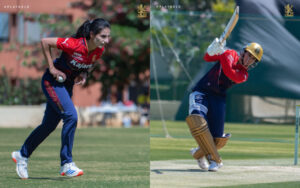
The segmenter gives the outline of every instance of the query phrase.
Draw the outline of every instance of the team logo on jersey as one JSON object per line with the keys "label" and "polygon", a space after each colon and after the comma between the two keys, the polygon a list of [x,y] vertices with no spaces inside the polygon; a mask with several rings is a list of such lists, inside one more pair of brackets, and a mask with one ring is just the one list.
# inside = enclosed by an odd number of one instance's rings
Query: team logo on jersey
{"label": "team logo on jersey", "polygon": [[75,52],[72,54],[72,57],[77,59],[81,61],[83,60],[82,55],[82,54]]}
{"label": "team logo on jersey", "polygon": [[73,55],[79,57],[83,56],[82,55],[82,54],[75,52],[74,51]]}
{"label": "team logo on jersey", "polygon": [[66,38],[62,43],[63,44],[67,44],[65,45],[69,46],[67,42],[69,39],[70,38]]}

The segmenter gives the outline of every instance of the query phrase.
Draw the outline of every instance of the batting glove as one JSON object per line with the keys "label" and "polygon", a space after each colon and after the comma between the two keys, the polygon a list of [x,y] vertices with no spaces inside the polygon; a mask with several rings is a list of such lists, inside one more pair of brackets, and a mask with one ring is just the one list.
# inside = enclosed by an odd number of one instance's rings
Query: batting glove
{"label": "batting glove", "polygon": [[216,39],[215,37],[215,40],[211,43],[207,49],[207,53],[211,56],[215,55],[219,55],[223,53],[224,53],[225,49],[224,51],[225,44],[226,46],[226,42],[225,40],[222,44],[217,37]]}

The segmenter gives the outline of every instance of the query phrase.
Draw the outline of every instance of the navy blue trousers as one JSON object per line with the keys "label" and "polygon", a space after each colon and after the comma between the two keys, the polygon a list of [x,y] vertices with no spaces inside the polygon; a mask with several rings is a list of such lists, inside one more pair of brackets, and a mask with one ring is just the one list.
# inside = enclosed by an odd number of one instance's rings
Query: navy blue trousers
{"label": "navy blue trousers", "polygon": [[224,132],[224,127],[226,108],[226,97],[222,96],[194,91],[196,92],[191,93],[189,97],[189,114],[198,114],[206,119],[210,131],[213,137],[222,137]]}
{"label": "navy blue trousers", "polygon": [[43,76],[41,85],[44,93],[47,98],[46,108],[42,122],[28,137],[25,141],[20,151],[21,155],[28,158],[32,153],[45,138],[47,138],[50,133],[55,130],[58,124],[61,119],[63,120],[63,126],[61,134],[61,149],[60,151],[61,165],[64,165],[66,163],[72,162],[72,152],[74,137],[75,132],[77,124],[77,113],[73,103],[71,99],[73,86],[73,83],[68,84],[66,83],[61,83],[57,82],[49,72],[48,69]]}

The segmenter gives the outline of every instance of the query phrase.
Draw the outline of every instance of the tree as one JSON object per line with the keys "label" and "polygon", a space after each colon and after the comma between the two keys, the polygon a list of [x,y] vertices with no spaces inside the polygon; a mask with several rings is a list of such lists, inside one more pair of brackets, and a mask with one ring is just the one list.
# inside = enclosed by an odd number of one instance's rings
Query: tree
{"label": "tree", "polygon": [[203,60],[203,56],[208,46],[213,40],[216,37],[220,36],[224,29],[234,9],[235,4],[233,0],[225,1],[218,0],[214,1],[199,0],[197,1],[184,1],[180,2],[180,9],[166,9],[168,10],[154,9],[152,12],[151,23],[151,33],[153,45],[152,51],[155,55],[164,53],[164,56],[159,63],[167,63],[169,72],[171,77],[173,90],[172,93],[179,93],[179,95],[173,95],[173,100],[182,98],[185,90],[173,88],[176,87],[180,87],[180,84],[185,84],[185,89],[199,71],[204,67]]}
{"label": "tree", "polygon": [[[29,17],[40,22],[43,27],[44,33],[47,33],[47,36],[51,36],[68,37],[72,35],[85,19],[92,19],[98,17],[106,18],[111,24],[111,34],[112,38],[110,43],[106,49],[102,59],[97,62],[85,86],[85,87],[96,82],[102,82],[104,87],[102,92],[104,93],[103,97],[106,97],[110,85],[117,84],[119,89],[122,89],[129,81],[130,75],[134,74],[137,79],[139,73],[149,69],[150,55],[150,36],[149,27],[150,23],[149,18],[149,13],[147,18],[137,18],[137,6],[141,4],[144,5],[146,10],[150,11],[149,1],[140,1],[139,3],[128,0],[123,0],[119,1],[115,0],[109,0],[103,1],[93,0],[91,4],[85,4],[86,1],[79,0],[71,4],[71,6],[87,11],[87,17],[80,20],[74,20],[71,24],[69,16],[59,16],[43,14],[41,15],[26,15]],[[44,70],[47,66],[44,60],[44,63],[28,62],[24,61],[23,65],[32,66],[40,70]],[[42,54],[39,42],[36,46],[35,50],[31,51],[28,56],[33,56]]]}

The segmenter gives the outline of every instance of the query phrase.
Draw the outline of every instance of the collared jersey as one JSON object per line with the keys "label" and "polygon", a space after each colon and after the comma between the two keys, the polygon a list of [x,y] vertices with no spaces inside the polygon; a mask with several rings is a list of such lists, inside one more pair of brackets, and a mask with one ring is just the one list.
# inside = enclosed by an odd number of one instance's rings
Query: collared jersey
{"label": "collared jersey", "polygon": [[218,61],[209,71],[203,78],[199,80],[193,90],[194,91],[206,92],[224,96],[226,95],[226,90],[233,86],[233,85],[245,82],[248,78],[248,73],[246,69],[240,64],[238,64],[239,56],[235,50],[226,50],[223,54],[219,55],[210,56],[206,53],[203,59],[208,62]]}
{"label": "collared jersey", "polygon": [[88,48],[87,43],[85,38],[58,38],[56,43],[57,47],[57,48],[62,50],[62,52],[59,58],[57,58],[54,62],[54,66],[58,69],[66,74],[67,78],[67,80],[72,80],[82,72],[86,71],[92,67],[95,61],[101,57],[103,53],[104,49],[104,47],[94,49],[89,55],[88,50]]}

